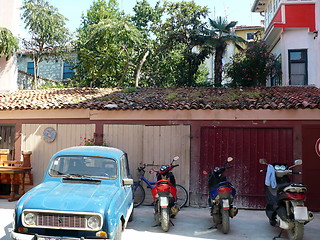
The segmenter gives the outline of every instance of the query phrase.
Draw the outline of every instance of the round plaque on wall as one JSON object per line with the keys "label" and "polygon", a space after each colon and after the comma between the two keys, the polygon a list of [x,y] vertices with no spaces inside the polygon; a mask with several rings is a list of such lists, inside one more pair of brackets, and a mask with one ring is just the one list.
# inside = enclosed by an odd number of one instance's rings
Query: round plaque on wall
{"label": "round plaque on wall", "polygon": [[57,134],[55,129],[51,127],[47,127],[43,132],[43,135],[44,141],[50,143],[54,141],[57,135]]}

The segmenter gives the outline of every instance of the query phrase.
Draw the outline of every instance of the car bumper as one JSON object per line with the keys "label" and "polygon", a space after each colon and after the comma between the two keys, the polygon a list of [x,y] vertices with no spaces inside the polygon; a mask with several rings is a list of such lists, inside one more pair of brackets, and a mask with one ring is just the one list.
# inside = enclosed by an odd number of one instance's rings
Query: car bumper
{"label": "car bumper", "polygon": [[90,238],[71,238],[61,237],[57,237],[49,236],[51,237],[42,236],[36,237],[35,235],[25,234],[13,232],[11,232],[10,236],[12,240],[40,240],[44,239],[49,240],[68,240],[66,239],[74,240],[78,240],[82,239],[89,240],[108,240],[109,238]]}
{"label": "car bumper", "polygon": [[14,232],[13,230],[10,235],[10,238],[14,240],[31,240],[35,239],[35,236],[33,235],[18,233]]}

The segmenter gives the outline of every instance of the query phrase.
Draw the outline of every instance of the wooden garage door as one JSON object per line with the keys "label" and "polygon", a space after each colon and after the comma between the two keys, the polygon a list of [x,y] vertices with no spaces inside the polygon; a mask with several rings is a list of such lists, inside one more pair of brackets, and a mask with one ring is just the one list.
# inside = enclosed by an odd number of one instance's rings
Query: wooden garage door
{"label": "wooden garage door", "polygon": [[[137,168],[142,164],[147,164],[147,170],[153,168],[158,170],[161,165],[170,163],[174,156],[179,156],[179,161],[177,162],[181,165],[173,170],[178,183],[189,189],[190,167],[190,125],[184,125],[162,126],[138,125],[104,124],[104,135],[108,145],[122,149],[129,154],[128,155],[131,172],[135,180],[137,179]],[[154,182],[154,174],[152,175],[146,172],[145,177]]]}
{"label": "wooden garage door", "polygon": [[[50,159],[53,154],[62,149],[73,146],[77,146],[81,144],[81,138],[92,138],[95,131],[95,124],[22,124],[22,130],[21,135],[22,139],[21,144],[21,151],[32,151],[31,160],[32,171],[33,175],[34,185],[35,186],[41,182]],[[53,142],[49,142],[44,141],[43,134],[44,130],[49,127],[55,129],[57,134],[56,138]]]}
{"label": "wooden garage door", "polygon": [[[200,171],[207,170],[212,170],[215,166],[219,166],[230,156],[234,158],[232,164],[234,168],[227,170],[226,173],[227,179],[231,181],[237,190],[237,195],[235,204],[239,207],[257,209],[264,208],[264,199],[263,190],[265,173],[260,173],[259,169],[266,168],[258,163],[259,158],[266,158],[268,162],[285,162],[292,163],[293,159],[293,132],[292,128],[248,128],[210,127],[203,127],[201,130],[201,158]],[[201,194],[207,194],[207,176],[201,175]]]}

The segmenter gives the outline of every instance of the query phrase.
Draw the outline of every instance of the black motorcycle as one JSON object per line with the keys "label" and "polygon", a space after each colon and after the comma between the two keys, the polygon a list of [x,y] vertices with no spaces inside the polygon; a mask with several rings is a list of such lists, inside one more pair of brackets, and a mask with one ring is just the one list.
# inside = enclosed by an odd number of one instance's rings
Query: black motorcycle
{"label": "black motorcycle", "polygon": [[[229,157],[222,167],[215,167],[213,171],[209,173],[209,185],[208,183],[209,191],[209,201],[210,213],[213,219],[214,226],[222,225],[222,230],[225,234],[229,232],[230,226],[230,217],[232,218],[238,214],[238,210],[233,204],[234,197],[236,193],[236,191],[232,184],[229,182],[223,174],[225,170],[234,167],[232,166],[226,166],[229,162],[233,161],[233,157]],[[205,170],[203,174],[208,174]]]}
{"label": "black motorcycle", "polygon": [[267,164],[266,159],[259,159],[260,164],[264,164],[268,165],[268,170],[259,170],[262,172],[266,172],[265,187],[264,186],[266,201],[266,214],[271,225],[280,227],[282,229],[278,237],[274,238],[280,238],[283,230],[287,230],[288,236],[290,240],[302,240],[304,233],[304,225],[313,219],[313,213],[308,210],[304,203],[306,199],[307,186],[301,183],[292,183],[288,175],[295,174],[301,174],[301,172],[292,171],[291,168],[302,164],[302,160],[295,160],[294,165],[289,167],[287,164],[277,163]]}

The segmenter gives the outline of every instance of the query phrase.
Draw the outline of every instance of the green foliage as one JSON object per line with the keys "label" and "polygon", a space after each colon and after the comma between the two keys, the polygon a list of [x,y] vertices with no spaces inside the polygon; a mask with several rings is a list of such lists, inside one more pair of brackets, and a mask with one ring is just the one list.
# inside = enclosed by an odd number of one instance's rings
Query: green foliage
{"label": "green foliage", "polygon": [[[170,50],[177,50],[174,46],[178,44],[180,46],[179,53],[181,56],[177,66],[178,71],[177,72],[179,77],[176,80],[177,86],[194,86],[196,83],[196,74],[200,66],[211,52],[209,48],[204,47],[203,43],[203,31],[205,24],[204,20],[209,13],[208,7],[203,7],[196,5],[194,1],[169,2],[165,1],[164,6],[165,12],[168,17],[162,25],[160,31],[160,39],[163,43],[163,47]],[[193,49],[197,46],[203,46],[203,47],[198,47],[199,52],[194,52]]]}
{"label": "green foliage", "polygon": [[160,1],[159,3],[158,1],[153,9],[147,0],[140,0],[142,1],[137,1],[137,2],[133,9],[135,14],[131,17],[131,21],[135,24],[138,29],[138,30],[142,32],[146,41],[150,41],[150,34],[153,34],[153,30],[161,23],[161,18],[163,14],[164,10],[160,5]]}
{"label": "green foliage", "polygon": [[133,84],[133,76],[134,72],[132,68],[135,54],[135,49],[139,44],[141,40],[141,34],[133,24],[129,22],[129,18],[125,16],[118,10],[116,2],[110,0],[108,4],[103,0],[95,1],[87,12],[87,16],[83,16],[82,26],[78,31],[78,40],[74,43],[78,52],[78,58],[79,62],[77,66],[77,75],[78,79],[83,86],[102,87],[129,86]]}
{"label": "green foliage", "polygon": [[173,92],[170,93],[164,98],[169,101],[172,100],[176,99],[179,95],[177,94],[179,93]]}
{"label": "green foliage", "polygon": [[17,51],[18,47],[18,39],[14,36],[13,35],[10,30],[6,28],[0,27],[0,57],[1,57],[5,56],[8,61],[9,56],[14,54]]}
{"label": "green foliage", "polygon": [[195,86],[201,86],[208,87],[213,85],[210,83],[208,83],[207,78],[209,74],[209,71],[207,66],[204,63],[200,65],[198,70],[195,75]]}
{"label": "green foliage", "polygon": [[281,70],[275,67],[276,62],[273,54],[269,53],[267,45],[262,41],[258,41],[249,43],[247,48],[243,51],[235,55],[229,63],[225,67],[225,71],[226,75],[232,79],[231,86],[265,86],[268,76],[277,76],[281,75]]}
{"label": "green foliage", "polygon": [[126,88],[122,91],[125,93],[131,93],[136,92],[137,89],[134,87],[130,87]]}
{"label": "green foliage", "polygon": [[37,71],[39,62],[43,61],[46,56],[55,56],[59,55],[70,39],[69,33],[65,25],[66,18],[58,12],[58,9],[51,5],[45,0],[24,0],[22,8],[23,11],[22,16],[25,26],[28,30],[30,35],[30,39],[23,39],[23,43],[26,49],[32,49],[30,56],[34,61],[34,66],[35,72],[33,82],[32,81],[33,88],[37,88]]}

